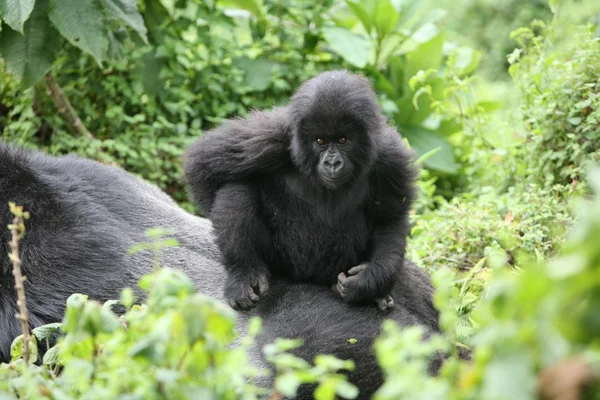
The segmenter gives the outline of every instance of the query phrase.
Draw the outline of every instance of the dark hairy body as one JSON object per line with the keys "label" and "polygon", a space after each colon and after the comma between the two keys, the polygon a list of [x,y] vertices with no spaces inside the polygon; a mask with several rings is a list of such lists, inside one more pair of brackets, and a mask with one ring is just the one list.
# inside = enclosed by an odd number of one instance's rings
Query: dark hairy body
{"label": "dark hairy body", "polygon": [[[146,240],[144,230],[157,226],[172,228],[180,247],[163,249],[161,264],[183,270],[193,280],[198,291],[225,302],[222,289],[227,275],[220,261],[221,255],[213,239],[211,222],[191,215],[180,208],[165,194],[156,187],[140,180],[123,170],[73,156],[51,157],[37,151],[25,151],[0,142],[0,362],[9,361],[11,340],[20,334],[20,327],[15,315],[18,311],[10,262],[7,258],[9,235],[6,225],[13,219],[6,206],[10,200],[22,205],[33,215],[26,223],[27,233],[21,242],[20,253],[26,278],[25,287],[31,328],[62,320],[67,297],[73,293],[83,293],[100,302],[117,298],[124,287],[136,288],[137,279],[152,270],[152,252],[141,252],[129,257],[127,251],[132,245]],[[373,307],[352,307],[340,301],[326,286],[304,283],[295,283],[283,278],[274,278],[269,292],[253,312],[238,313],[238,328],[242,336],[251,316],[261,316],[264,326],[256,345],[248,350],[251,363],[262,368],[269,367],[262,355],[261,346],[277,337],[304,339],[305,344],[294,352],[311,363],[317,354],[324,353],[355,361],[357,367],[349,376],[361,392],[359,399],[367,399],[383,383],[383,377],[370,347],[384,319],[391,319],[403,327],[421,324],[429,334],[438,332],[438,315],[432,303],[432,289],[428,276],[411,262],[405,261],[402,277],[391,290],[396,306],[384,315]],[[311,388],[303,388],[297,399],[312,399]],[[270,378],[257,383],[272,387]],[[354,345],[347,342],[351,337],[359,340]]]}
{"label": "dark hairy body", "polygon": [[408,215],[415,194],[414,183],[416,172],[412,152],[408,150],[398,132],[387,124],[378,106],[374,92],[366,79],[344,71],[333,71],[321,74],[303,84],[286,107],[251,114],[247,119],[230,121],[205,135],[187,150],[184,164],[186,177],[193,198],[212,221],[228,274],[225,292],[230,304],[238,310],[254,307],[260,296],[267,292],[271,276],[286,276],[296,281],[335,286],[345,302],[356,304],[376,301],[383,310],[394,305],[390,292],[396,281],[402,278],[402,269],[409,226]]}

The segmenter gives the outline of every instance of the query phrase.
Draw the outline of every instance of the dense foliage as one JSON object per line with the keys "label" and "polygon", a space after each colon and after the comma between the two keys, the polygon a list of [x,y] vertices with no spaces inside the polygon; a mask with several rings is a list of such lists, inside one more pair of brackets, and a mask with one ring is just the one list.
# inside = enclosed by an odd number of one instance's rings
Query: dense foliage
{"label": "dense foliage", "polygon": [[[433,273],[444,334],[423,345],[419,328],[402,330],[387,322],[374,348],[388,379],[377,399],[509,399],[556,398],[559,391],[581,398],[600,398],[596,377],[600,374],[599,331],[600,171],[592,166],[600,160],[600,47],[596,1],[511,1],[464,0],[451,7],[440,1],[349,0],[345,1],[245,1],[89,0],[80,4],[95,4],[103,24],[88,40],[74,40],[77,32],[62,20],[71,13],[42,8],[64,0],[0,1],[0,128],[3,139],[44,148],[56,153],[75,152],[109,163],[115,163],[158,184],[189,208],[180,178],[180,153],[194,137],[226,118],[285,102],[301,81],[323,70],[342,66],[361,72],[373,81],[384,111],[420,155],[423,166],[408,255]],[[15,362],[0,367],[0,396],[75,398],[86,392],[104,398],[127,394],[197,398],[251,398],[259,392],[244,379],[254,374],[242,352],[225,347],[235,338],[230,311],[192,291],[185,277],[165,269],[141,283],[150,293],[145,307],[132,306],[120,321],[109,309],[79,296],[72,296],[62,329],[68,336],[46,356],[44,366],[24,368],[19,338],[14,342]],[[293,392],[299,382],[321,382],[319,398],[352,397],[354,388],[333,371],[353,366],[327,357],[317,359],[314,366],[291,357],[284,351],[298,344],[281,341],[265,350],[279,372],[274,396]],[[43,28],[61,33],[43,49],[32,47],[31,59],[44,58],[32,68],[13,56]],[[55,81],[92,137],[86,136],[60,108],[60,96],[45,93]],[[425,359],[441,349],[451,354],[439,377],[427,377]],[[472,362],[459,361],[456,344],[474,349]],[[40,344],[59,327],[51,326],[33,332]],[[122,370],[138,372],[123,381]],[[23,13],[7,12],[16,2]],[[202,311],[187,317],[191,305]]]}

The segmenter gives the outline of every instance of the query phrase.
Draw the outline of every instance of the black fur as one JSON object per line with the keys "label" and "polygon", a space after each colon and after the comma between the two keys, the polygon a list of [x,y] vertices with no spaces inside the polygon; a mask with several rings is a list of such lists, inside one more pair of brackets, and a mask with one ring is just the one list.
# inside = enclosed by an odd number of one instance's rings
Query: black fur
{"label": "black fur", "polygon": [[334,71],[321,74],[303,84],[286,107],[251,114],[248,119],[230,121],[204,136],[186,151],[185,172],[192,196],[212,221],[228,274],[225,294],[235,309],[250,309],[267,290],[271,275],[287,276],[298,282],[310,282],[326,285],[335,284],[344,299],[351,304],[387,297],[397,278],[403,280],[401,272],[409,228],[408,213],[415,195],[414,183],[416,175],[412,152],[408,150],[398,133],[387,124],[379,109],[374,92],[366,79],[344,71]]}
{"label": "black fur", "polygon": [[[211,222],[193,216],[180,209],[171,199],[157,188],[138,179],[122,170],[72,156],[57,158],[8,146],[0,142],[0,285],[0,362],[8,362],[10,342],[21,332],[15,316],[17,309],[10,264],[7,257],[9,239],[7,225],[11,219],[7,204],[11,200],[24,206],[33,216],[26,222],[27,232],[21,244],[21,255],[27,280],[26,291],[32,329],[44,323],[61,321],[67,296],[75,292],[84,293],[99,301],[117,298],[121,289],[127,286],[134,287],[140,276],[151,271],[152,254],[139,253],[130,257],[125,253],[132,244],[145,240],[143,230],[155,226],[172,227],[181,247],[164,249],[162,264],[184,270],[193,280],[199,291],[224,301],[222,289],[226,274],[218,260],[222,257],[213,242]],[[303,338],[306,344],[296,352],[310,362],[318,352],[332,354],[345,359],[355,359],[358,368],[350,375],[361,391],[361,398],[367,398],[383,381],[371,349],[371,342],[378,332],[383,318],[393,319],[402,326],[423,325],[429,333],[438,331],[437,313],[432,304],[432,289],[426,274],[407,261],[403,277],[392,291],[397,305],[386,315],[371,307],[349,307],[334,296],[328,287],[309,284],[288,283],[284,280],[275,279],[268,295],[252,313],[238,313],[238,327],[243,335],[250,317],[257,315],[263,319],[263,331],[259,338],[259,346],[277,337]],[[266,367],[258,345],[249,349],[250,360],[257,366]],[[305,387],[299,399],[313,398]],[[353,346],[346,341],[351,337],[359,340]],[[268,379],[263,385],[273,385]]]}

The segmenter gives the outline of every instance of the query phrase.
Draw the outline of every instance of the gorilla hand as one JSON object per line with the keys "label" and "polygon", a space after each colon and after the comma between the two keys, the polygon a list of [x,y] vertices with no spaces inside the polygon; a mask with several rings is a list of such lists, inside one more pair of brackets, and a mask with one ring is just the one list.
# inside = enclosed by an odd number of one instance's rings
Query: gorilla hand
{"label": "gorilla hand", "polygon": [[225,296],[230,306],[236,310],[248,310],[255,307],[260,297],[268,292],[270,275],[267,271],[257,269],[252,269],[242,276],[235,274],[228,274],[225,286]]}
{"label": "gorilla hand", "polygon": [[385,311],[394,307],[394,301],[390,294],[380,297],[373,296],[374,284],[373,279],[371,276],[374,266],[368,263],[364,263],[350,269],[346,276],[343,272],[338,275],[338,282],[332,289],[338,292],[344,301],[353,304],[359,303],[368,300],[373,299],[381,311]]}

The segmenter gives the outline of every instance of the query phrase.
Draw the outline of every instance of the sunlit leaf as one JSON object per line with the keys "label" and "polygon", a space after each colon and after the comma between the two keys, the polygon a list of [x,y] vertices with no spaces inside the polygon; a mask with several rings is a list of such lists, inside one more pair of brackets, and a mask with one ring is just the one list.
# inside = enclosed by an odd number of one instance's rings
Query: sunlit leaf
{"label": "sunlit leaf", "polygon": [[50,4],[48,16],[54,25],[60,32],[70,43],[93,56],[98,63],[102,63],[106,51],[108,47],[108,42],[104,15],[99,3],[97,0],[49,0]]}
{"label": "sunlit leaf", "polygon": [[35,0],[0,0],[0,18],[14,30],[22,34],[24,34],[23,28],[24,24],[29,18],[34,8]]}
{"label": "sunlit leaf", "polygon": [[7,28],[0,33],[0,54],[6,61],[9,70],[22,79],[22,87],[30,87],[42,78],[50,69],[59,52],[62,42],[60,35],[51,25],[47,17],[48,0],[38,0],[35,8],[30,17],[23,27],[24,36]]}
{"label": "sunlit leaf", "polygon": [[329,47],[348,62],[358,68],[363,68],[369,63],[372,53],[373,47],[373,43],[369,40],[361,36],[355,34],[344,28],[332,27],[323,28],[323,35]]}

